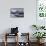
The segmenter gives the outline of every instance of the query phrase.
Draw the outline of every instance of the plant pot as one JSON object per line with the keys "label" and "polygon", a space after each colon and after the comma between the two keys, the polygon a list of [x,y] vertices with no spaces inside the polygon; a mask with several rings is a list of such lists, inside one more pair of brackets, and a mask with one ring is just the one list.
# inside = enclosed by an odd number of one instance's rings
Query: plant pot
{"label": "plant pot", "polygon": [[40,46],[40,39],[37,39],[37,46]]}
{"label": "plant pot", "polygon": [[37,39],[37,43],[40,43],[40,39]]}
{"label": "plant pot", "polygon": [[43,43],[45,39],[39,39],[36,41],[40,44]]}
{"label": "plant pot", "polygon": [[44,40],[46,39],[40,39],[40,43],[44,43]]}

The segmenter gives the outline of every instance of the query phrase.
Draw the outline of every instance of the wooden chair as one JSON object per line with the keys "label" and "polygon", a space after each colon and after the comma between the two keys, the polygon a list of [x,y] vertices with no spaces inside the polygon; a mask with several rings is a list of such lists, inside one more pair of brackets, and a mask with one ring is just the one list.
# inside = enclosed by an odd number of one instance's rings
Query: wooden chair
{"label": "wooden chair", "polygon": [[24,36],[22,37],[26,36],[27,42],[26,41],[26,46],[30,46],[29,37],[29,33],[21,33],[21,36]]}
{"label": "wooden chair", "polygon": [[15,34],[5,33],[5,42],[4,40],[5,46],[9,45],[8,44],[7,39],[8,37],[6,36],[17,36],[15,39],[16,41],[17,39],[16,44],[15,46],[18,46],[18,34],[19,33]]}

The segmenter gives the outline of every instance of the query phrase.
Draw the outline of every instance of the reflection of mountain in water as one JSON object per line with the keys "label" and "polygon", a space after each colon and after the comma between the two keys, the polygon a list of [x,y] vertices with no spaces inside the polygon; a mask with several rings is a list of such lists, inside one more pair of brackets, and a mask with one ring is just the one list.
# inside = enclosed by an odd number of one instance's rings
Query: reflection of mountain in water
{"label": "reflection of mountain in water", "polygon": [[16,12],[12,11],[11,10],[11,14],[12,14],[17,17],[23,17],[24,16],[24,12],[22,11],[14,11]]}

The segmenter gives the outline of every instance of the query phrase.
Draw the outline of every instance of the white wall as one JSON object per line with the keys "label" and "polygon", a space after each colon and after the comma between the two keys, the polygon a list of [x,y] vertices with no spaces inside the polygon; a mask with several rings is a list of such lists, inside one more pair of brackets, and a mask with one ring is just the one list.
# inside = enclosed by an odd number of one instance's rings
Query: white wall
{"label": "white wall", "polygon": [[[0,0],[0,34],[1,34],[7,31],[6,31],[9,28],[18,26],[19,27],[19,30],[20,32],[30,32],[30,35],[32,31],[30,27],[32,24],[36,24],[36,0]],[[24,8],[24,18],[12,18],[10,17],[10,8]],[[8,31],[7,32],[8,32]]]}

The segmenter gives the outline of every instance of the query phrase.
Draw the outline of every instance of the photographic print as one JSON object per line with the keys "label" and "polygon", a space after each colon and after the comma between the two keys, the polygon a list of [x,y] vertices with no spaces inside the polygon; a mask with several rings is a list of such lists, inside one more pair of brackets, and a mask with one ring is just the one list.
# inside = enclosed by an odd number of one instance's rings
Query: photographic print
{"label": "photographic print", "polygon": [[45,22],[46,24],[46,0],[37,0],[37,6],[35,7],[37,7],[36,11],[37,9],[36,16],[36,24],[41,25],[46,25]]}
{"label": "photographic print", "polygon": [[13,17],[24,17],[24,8],[11,8],[10,11],[10,16]]}

